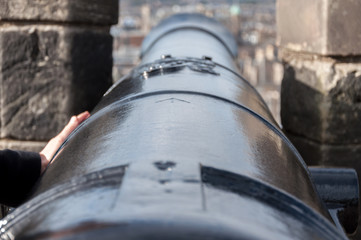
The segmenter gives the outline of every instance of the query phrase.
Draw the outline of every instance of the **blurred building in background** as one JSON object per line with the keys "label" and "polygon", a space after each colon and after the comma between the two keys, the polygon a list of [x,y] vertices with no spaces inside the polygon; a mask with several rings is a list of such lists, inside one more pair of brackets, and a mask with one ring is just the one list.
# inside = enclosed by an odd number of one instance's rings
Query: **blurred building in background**
{"label": "blurred building in background", "polygon": [[223,0],[213,1],[197,0],[127,0],[120,0],[120,8],[119,21],[118,25],[112,27],[111,32],[114,38],[114,50],[113,54],[114,60],[113,79],[116,81],[131,70],[139,61],[140,48],[142,41],[149,31],[153,27],[163,19],[176,13],[185,12],[197,12],[216,19],[221,22],[233,33],[239,44],[239,56],[238,61],[241,73],[261,94],[278,122],[280,109],[279,105],[280,97],[279,91],[283,73],[283,67],[277,56],[277,49],[275,48],[276,34],[276,0]]}

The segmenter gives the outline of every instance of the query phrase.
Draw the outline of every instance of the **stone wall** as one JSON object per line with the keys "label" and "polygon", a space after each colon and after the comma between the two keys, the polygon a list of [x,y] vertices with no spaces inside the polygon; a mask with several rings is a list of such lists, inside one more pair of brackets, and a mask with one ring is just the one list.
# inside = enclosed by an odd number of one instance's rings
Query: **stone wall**
{"label": "stone wall", "polygon": [[[113,40],[109,32],[110,26],[118,22],[118,0],[59,0],[55,1],[35,0],[0,0],[0,149],[8,148],[16,150],[39,151],[44,147],[48,140],[57,134],[65,125],[71,116],[86,110],[92,109],[112,83],[112,44]],[[0,219],[6,212],[8,208],[0,205]]]}
{"label": "stone wall", "polygon": [[34,0],[0,0],[0,148],[12,148],[38,151],[43,147],[46,141],[58,133],[63,127],[71,116],[86,110],[91,110],[112,83],[112,38],[109,33],[110,26],[118,21],[118,0],[60,0],[56,1]]}
{"label": "stone wall", "polygon": [[[278,44],[281,50],[281,57],[284,63],[284,76],[281,89],[281,119],[284,130],[301,154],[308,165],[314,165],[352,167],[357,170],[359,176],[361,176],[361,42],[361,19],[359,15],[361,11],[361,1],[345,0],[322,0],[318,1],[310,0],[277,0]],[[358,232],[356,238],[361,237]]]}

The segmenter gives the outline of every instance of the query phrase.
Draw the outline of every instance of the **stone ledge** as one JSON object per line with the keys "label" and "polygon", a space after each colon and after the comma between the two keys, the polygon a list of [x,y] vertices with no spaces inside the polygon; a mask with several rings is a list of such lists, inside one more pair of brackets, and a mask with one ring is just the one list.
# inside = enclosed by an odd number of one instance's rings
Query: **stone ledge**
{"label": "stone ledge", "polygon": [[5,139],[0,139],[0,149],[7,149],[24,151],[28,151],[39,152],[44,148],[47,143],[48,142],[42,141],[24,141]]}
{"label": "stone ledge", "polygon": [[56,22],[79,23],[88,23],[98,25],[112,25],[118,23],[118,12],[119,8],[118,4],[119,0],[66,0],[50,1],[40,0],[36,1],[30,0],[0,0],[0,21],[45,21]]}

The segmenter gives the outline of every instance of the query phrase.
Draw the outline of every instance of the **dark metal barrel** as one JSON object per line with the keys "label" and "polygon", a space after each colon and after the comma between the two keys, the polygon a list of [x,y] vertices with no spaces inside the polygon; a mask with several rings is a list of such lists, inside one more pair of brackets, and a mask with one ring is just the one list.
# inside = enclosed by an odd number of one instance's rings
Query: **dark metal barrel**
{"label": "dark metal barrel", "polygon": [[165,20],[152,31],[145,40],[142,49],[142,63],[129,74],[118,81],[105,95],[92,114],[67,140],[40,180],[28,202],[13,212],[2,222],[1,239],[57,238],[62,239],[294,239],[347,239],[341,229],[336,227],[310,179],[308,169],[298,153],[277,125],[263,100],[251,85],[239,75],[235,62],[237,46],[231,34],[216,21],[198,14],[180,14]]}

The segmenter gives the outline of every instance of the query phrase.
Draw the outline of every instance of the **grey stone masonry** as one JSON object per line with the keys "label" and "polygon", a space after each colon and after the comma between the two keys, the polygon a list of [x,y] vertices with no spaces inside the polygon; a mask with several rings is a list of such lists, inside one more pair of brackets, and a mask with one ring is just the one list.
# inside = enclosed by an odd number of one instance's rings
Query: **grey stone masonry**
{"label": "grey stone masonry", "polygon": [[86,28],[75,26],[41,25],[18,26],[0,27],[0,93],[1,97],[0,108],[1,129],[0,134],[1,138],[7,138],[29,140],[44,140],[49,139],[62,129],[71,114],[75,114],[87,109],[91,110],[111,84],[112,50],[112,38],[106,31],[92,27]]}
{"label": "grey stone masonry", "polygon": [[0,0],[0,21],[32,21],[39,22],[39,21],[46,22],[67,22],[72,24],[77,23],[83,23],[87,24],[91,23],[97,25],[102,25],[109,26],[117,23],[118,19],[118,0],[58,0],[54,1],[42,0]]}
{"label": "grey stone masonry", "polygon": [[[308,165],[318,165],[332,167],[354,167],[361,178],[361,17],[361,1],[353,0],[302,0],[277,0],[277,15],[279,55],[284,64],[284,75],[281,88],[281,120],[284,131],[299,151]],[[361,239],[361,223],[357,231],[351,238],[356,239]]]}
{"label": "grey stone masonry", "polygon": [[[293,138],[297,138],[297,143],[303,142],[299,147],[300,154],[307,155],[306,162],[313,163],[324,163],[340,165],[338,161],[347,161],[339,158],[339,154],[328,154],[333,146],[344,151],[357,152],[354,156],[358,156],[361,148],[361,129],[360,125],[361,119],[361,19],[358,15],[361,11],[361,1],[347,0],[325,0],[315,1],[277,0],[278,40],[280,56],[284,64],[284,76],[281,89],[281,122],[286,133]],[[318,154],[313,155],[308,153],[310,145],[319,147]],[[353,154],[345,154],[343,158],[350,158]],[[359,172],[361,177],[361,169],[357,169]]]}
{"label": "grey stone masonry", "polygon": [[284,67],[284,76],[281,89],[281,117],[284,130],[295,135],[305,137],[313,141],[320,143],[337,145],[338,144],[361,144],[361,58],[346,59],[339,59],[317,56],[307,56],[291,52],[287,53],[283,52],[282,57],[285,62]]}
{"label": "grey stone masonry", "polygon": [[277,3],[277,26],[278,36],[277,40],[279,45],[295,51],[304,52],[309,52],[314,54],[329,55],[341,55],[345,56],[352,55],[361,55],[361,20],[360,16],[361,8],[361,1],[355,0],[287,0],[279,0]]}
{"label": "grey stone masonry", "polygon": [[[6,143],[15,140],[20,149],[22,141],[46,141],[57,134],[64,126],[72,115],[92,109],[112,83],[112,38],[109,32],[111,24],[115,24],[118,19],[118,0],[60,0],[54,1],[32,0],[0,0],[0,138]],[[26,150],[38,150],[37,146],[24,142]],[[5,144],[0,146],[10,146]]]}
{"label": "grey stone masonry", "polygon": [[284,62],[284,76],[281,88],[281,118],[283,129],[287,135],[299,151],[308,165],[338,166],[351,167],[355,168],[361,177],[361,126],[361,58],[338,59],[314,55],[312,56],[283,51],[282,55]]}

